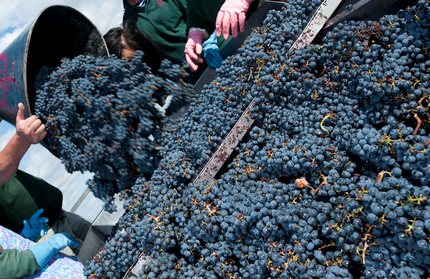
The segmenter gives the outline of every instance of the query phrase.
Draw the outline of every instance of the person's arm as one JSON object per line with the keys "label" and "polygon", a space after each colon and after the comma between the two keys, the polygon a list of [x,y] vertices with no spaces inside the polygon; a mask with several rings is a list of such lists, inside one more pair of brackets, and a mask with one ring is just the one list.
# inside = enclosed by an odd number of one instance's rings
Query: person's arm
{"label": "person's arm", "polygon": [[38,265],[41,269],[45,267],[50,260],[60,251],[64,249],[65,247],[69,246],[73,246],[77,247],[81,244],[67,233],[57,233],[44,242],[38,243],[34,246],[29,248],[28,250],[31,251]]}
{"label": "person's arm", "polygon": [[20,161],[31,145],[39,143],[47,134],[45,126],[37,116],[33,115],[25,119],[25,106],[20,102],[18,106],[18,111],[16,119],[16,132],[5,147],[0,153],[0,186],[1,186],[11,179],[16,172],[18,168]]}
{"label": "person's arm", "polygon": [[57,233],[45,242],[38,243],[26,250],[20,251],[16,249],[4,249],[0,245],[0,279],[5,279],[18,278],[32,276],[38,269],[43,269],[56,254],[68,246],[78,246],[81,244],[66,233]]}
{"label": "person's arm", "polygon": [[188,5],[188,4],[187,0],[175,0],[179,10],[182,12],[184,20],[184,22],[187,22]]}
{"label": "person's arm", "polygon": [[199,56],[202,52],[202,44],[207,40],[209,36],[215,29],[215,23],[217,14],[221,6],[224,2],[224,0],[209,1],[197,0],[188,0],[187,32],[188,34],[184,52],[191,71],[193,72],[198,69],[198,63],[202,63],[203,59]]}
{"label": "person's arm", "polygon": [[24,277],[31,276],[40,268],[33,253],[29,250],[20,251],[16,249],[6,249],[2,252],[0,252],[0,279],[4,279],[19,278]]}
{"label": "person's arm", "polygon": [[215,28],[215,22],[218,11],[223,1],[216,0],[216,1],[189,0],[188,0],[187,13],[187,34],[192,30],[198,29],[206,33],[206,38],[212,33]]}

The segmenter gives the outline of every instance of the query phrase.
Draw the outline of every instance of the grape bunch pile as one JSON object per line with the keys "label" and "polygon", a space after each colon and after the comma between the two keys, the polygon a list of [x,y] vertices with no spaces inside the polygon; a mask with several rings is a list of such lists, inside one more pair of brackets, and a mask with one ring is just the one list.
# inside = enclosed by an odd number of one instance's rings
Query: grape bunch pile
{"label": "grape bunch pile", "polygon": [[[85,264],[85,274],[90,278],[122,278],[139,261],[141,278],[414,278],[428,278],[430,274],[430,122],[429,104],[430,92],[430,6],[429,0],[421,0],[414,6],[372,22],[347,22],[340,24],[319,41],[301,50],[288,51],[306,25],[308,16],[318,7],[320,1],[288,1],[281,10],[270,12],[260,28],[253,32],[234,56],[224,60],[216,78],[191,105],[188,112],[175,123],[166,126],[159,165],[150,178],[140,177],[131,188],[123,193],[125,212],[101,252]],[[194,184],[192,180],[201,169],[254,97],[256,102],[251,114],[258,120],[246,138],[239,144],[227,166],[213,180]]]}
{"label": "grape bunch pile", "polygon": [[168,61],[163,62],[160,71],[165,71],[170,79],[154,76],[142,60],[143,53],[139,50],[130,61],[118,59],[114,56],[107,58],[99,58],[81,55],[72,59],[64,59],[59,67],[53,69],[44,67],[36,79],[35,114],[45,121],[48,132],[47,145],[62,161],[68,171],[88,171],[94,174],[88,185],[96,197],[105,200],[108,209],[113,195],[130,188],[138,177],[148,175],[155,169],[159,161],[154,141],[160,141],[166,117],[156,106],[163,97],[171,95],[178,103],[191,99],[194,94],[191,85],[184,83],[178,86],[181,77],[186,77],[181,67],[174,67]]}

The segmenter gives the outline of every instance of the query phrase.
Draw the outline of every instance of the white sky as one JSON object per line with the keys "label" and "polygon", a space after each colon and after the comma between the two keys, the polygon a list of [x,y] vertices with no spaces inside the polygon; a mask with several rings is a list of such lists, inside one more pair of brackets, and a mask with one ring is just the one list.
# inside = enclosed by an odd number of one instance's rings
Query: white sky
{"label": "white sky", "polygon": [[[52,5],[63,5],[73,7],[87,17],[99,30],[102,35],[106,33],[110,28],[120,25],[123,13],[123,8],[121,0],[51,0],[0,0],[0,53],[28,26],[31,24],[44,9]],[[42,178],[53,185],[59,188],[63,193],[63,208],[67,210],[71,209],[86,188],[86,181],[91,175],[87,173],[83,174],[79,173],[70,174],[66,172],[64,167],[59,159],[54,156],[45,148],[41,144],[32,146],[22,160],[19,168],[22,170]],[[84,200],[79,209],[75,212],[91,220],[95,218],[101,210],[102,202],[96,199],[91,194]],[[14,133],[15,127],[3,120],[0,124],[0,150],[2,150]]]}
{"label": "white sky", "polygon": [[52,5],[62,5],[69,6],[74,8],[86,16],[99,30],[104,35],[110,28],[118,26],[122,20],[123,11],[122,0],[34,0],[0,0],[0,51],[3,51],[21,32],[25,28],[35,20],[40,13],[46,8]]}

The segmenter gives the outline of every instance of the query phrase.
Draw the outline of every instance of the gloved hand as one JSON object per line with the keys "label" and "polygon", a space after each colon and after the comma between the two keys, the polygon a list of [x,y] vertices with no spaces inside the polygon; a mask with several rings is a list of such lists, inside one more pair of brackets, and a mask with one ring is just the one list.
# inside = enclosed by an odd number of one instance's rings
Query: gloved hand
{"label": "gloved hand", "polygon": [[36,260],[39,266],[41,270],[49,261],[55,255],[66,247],[71,245],[77,247],[81,244],[72,238],[71,236],[65,233],[57,233],[50,238],[46,242],[39,243],[29,249],[34,255]]}
{"label": "gloved hand", "polygon": [[215,30],[212,35],[203,43],[202,47],[205,60],[208,65],[213,68],[219,68],[221,65],[223,60],[219,52],[219,48],[217,42],[217,38]]}
{"label": "gloved hand", "polygon": [[198,67],[197,63],[202,63],[203,59],[198,56],[202,53],[202,46],[203,40],[204,42],[207,37],[207,36],[203,31],[197,30],[193,30],[189,32],[188,37],[187,43],[186,43],[184,52],[185,54],[186,60],[190,66],[190,68],[192,72],[197,71]]}
{"label": "gloved hand", "polygon": [[226,41],[229,36],[230,27],[231,29],[233,37],[236,37],[238,33],[237,29],[239,24],[240,32],[244,32],[245,24],[246,13],[249,7],[253,0],[226,0],[220,9],[217,15],[216,22],[216,33],[218,37],[221,36],[221,31],[223,34]]}
{"label": "gloved hand", "polygon": [[23,221],[24,225],[24,227],[20,234],[22,236],[30,240],[35,241],[36,241],[39,236],[42,237],[47,234],[48,227],[47,223],[49,222],[49,219],[45,217],[40,217],[44,210],[43,209],[39,209],[34,213],[28,221],[26,220]]}

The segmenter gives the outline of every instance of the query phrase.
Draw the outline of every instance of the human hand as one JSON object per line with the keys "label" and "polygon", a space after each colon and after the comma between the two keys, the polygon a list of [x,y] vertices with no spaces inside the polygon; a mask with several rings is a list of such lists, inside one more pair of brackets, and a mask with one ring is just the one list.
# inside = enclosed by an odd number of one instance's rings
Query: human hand
{"label": "human hand", "polygon": [[56,234],[49,238],[47,242],[51,245],[50,246],[58,252],[62,250],[68,246],[73,246],[77,247],[81,244],[67,233],[56,233]]}
{"label": "human hand", "polygon": [[206,38],[206,34],[203,32],[199,30],[193,30],[189,32],[188,37],[187,43],[186,43],[184,51],[186,60],[190,66],[190,68],[192,72],[197,71],[198,67],[197,63],[202,63],[203,59],[198,56],[202,53],[202,44],[203,42]]}
{"label": "human hand", "polygon": [[48,227],[47,223],[49,222],[49,219],[45,217],[40,217],[44,210],[43,209],[39,209],[34,213],[28,221],[24,219],[24,227],[20,234],[24,237],[33,241],[36,241],[39,236],[42,237],[47,234]]}
{"label": "human hand", "polygon": [[215,68],[219,68],[221,65],[223,60],[219,52],[219,48],[217,43],[217,39],[216,32],[212,32],[214,33],[203,43],[202,47],[205,60],[210,67]]}
{"label": "human hand", "polygon": [[240,32],[244,32],[245,24],[246,13],[249,7],[253,0],[226,0],[220,9],[217,15],[216,22],[216,33],[218,37],[221,36],[222,31],[225,40],[228,40],[230,28],[233,37],[236,37],[238,33],[237,29],[239,24]]}
{"label": "human hand", "polygon": [[79,247],[80,243],[72,238],[71,236],[65,233],[57,233],[47,240],[47,241],[39,243],[34,246],[29,248],[29,249],[33,254],[38,264],[41,269],[48,263],[50,259],[63,249],[68,246],[74,246]]}
{"label": "human hand", "polygon": [[35,114],[25,119],[25,107],[22,103],[18,103],[18,112],[16,118],[16,132],[18,139],[25,142],[25,143],[32,144],[38,143],[44,139],[47,134],[45,125],[41,121]]}

